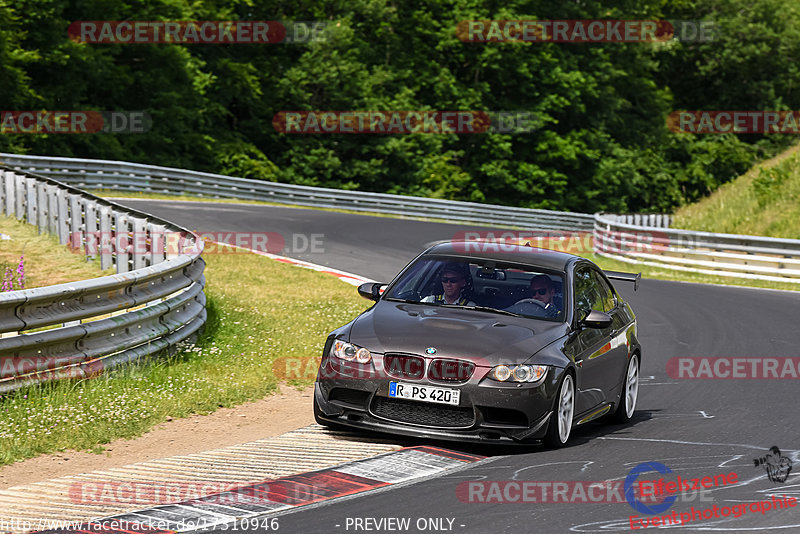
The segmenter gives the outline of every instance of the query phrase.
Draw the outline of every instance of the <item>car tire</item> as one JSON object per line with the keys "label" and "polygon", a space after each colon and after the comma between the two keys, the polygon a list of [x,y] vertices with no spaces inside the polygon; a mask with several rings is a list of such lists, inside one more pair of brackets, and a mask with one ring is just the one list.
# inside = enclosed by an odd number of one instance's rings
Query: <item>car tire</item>
{"label": "car tire", "polygon": [[575,391],[574,380],[571,374],[566,372],[557,393],[554,406],[553,415],[549,423],[547,433],[544,441],[547,446],[554,448],[559,448],[565,446],[569,439],[573,423],[575,403]]}
{"label": "car tire", "polygon": [[629,422],[632,418],[635,411],[636,403],[638,398],[639,376],[639,355],[635,352],[631,357],[627,366],[623,385],[623,389],[620,393],[620,400],[617,409],[612,418],[614,422],[623,423]]}

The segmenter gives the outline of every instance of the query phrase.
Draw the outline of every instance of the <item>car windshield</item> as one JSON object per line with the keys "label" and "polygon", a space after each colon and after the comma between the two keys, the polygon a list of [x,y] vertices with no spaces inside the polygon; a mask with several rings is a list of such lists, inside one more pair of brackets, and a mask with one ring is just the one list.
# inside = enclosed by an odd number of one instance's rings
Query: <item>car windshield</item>
{"label": "car windshield", "polygon": [[563,273],[544,271],[530,265],[510,263],[487,259],[434,257],[427,256],[417,260],[394,282],[384,295],[384,299],[440,306],[455,306],[555,321],[564,321]]}

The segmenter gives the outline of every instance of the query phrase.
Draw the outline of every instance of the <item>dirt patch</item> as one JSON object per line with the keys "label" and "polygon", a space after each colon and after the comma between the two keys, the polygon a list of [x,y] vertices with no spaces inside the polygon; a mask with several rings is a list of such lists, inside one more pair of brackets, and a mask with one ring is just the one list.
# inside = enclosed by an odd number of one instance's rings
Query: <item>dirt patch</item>
{"label": "dirt patch", "polygon": [[282,386],[280,392],[255,402],[248,403],[232,408],[222,408],[211,414],[203,416],[198,415],[166,422],[140,437],[133,439],[117,440],[105,446],[105,452],[99,453],[70,451],[37,457],[0,468],[0,489],[98,470],[111,468],[164,457],[189,454],[238,444],[278,435],[314,423],[312,408],[313,386],[302,390]]}

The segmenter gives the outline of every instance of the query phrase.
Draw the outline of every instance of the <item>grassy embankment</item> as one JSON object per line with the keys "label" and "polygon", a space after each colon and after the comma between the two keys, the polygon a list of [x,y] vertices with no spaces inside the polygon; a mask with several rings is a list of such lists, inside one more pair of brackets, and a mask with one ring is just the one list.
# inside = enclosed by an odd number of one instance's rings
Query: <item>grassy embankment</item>
{"label": "grassy embankment", "polygon": [[366,307],[367,302],[357,295],[354,288],[328,275],[287,265],[252,254],[216,254],[206,256],[206,268],[209,321],[205,334],[197,343],[172,356],[147,365],[141,364],[112,372],[92,380],[51,383],[24,389],[7,395],[0,400],[0,465],[51,452],[70,449],[103,451],[103,445],[115,439],[140,435],[170,417],[177,418],[196,413],[209,413],[219,408],[261,398],[275,390],[278,382],[272,368],[273,361],[282,356],[319,356],[327,332],[351,319]]}
{"label": "grassy embankment", "polygon": [[697,203],[685,207],[675,212],[674,227],[717,232],[800,239],[800,143],[780,155],[754,167],[739,178],[724,185],[708,197]]}
{"label": "grassy embankment", "polygon": [[[57,239],[47,234],[38,235],[36,227],[18,221],[14,218],[0,215],[0,232],[12,239],[0,239],[0,280],[4,276],[6,267],[15,272],[21,257],[24,253],[25,287],[32,288],[80,280],[114,273],[113,268],[101,273],[98,263],[86,262],[83,255],[71,252],[66,247],[59,245]],[[14,274],[14,289],[19,289]]]}

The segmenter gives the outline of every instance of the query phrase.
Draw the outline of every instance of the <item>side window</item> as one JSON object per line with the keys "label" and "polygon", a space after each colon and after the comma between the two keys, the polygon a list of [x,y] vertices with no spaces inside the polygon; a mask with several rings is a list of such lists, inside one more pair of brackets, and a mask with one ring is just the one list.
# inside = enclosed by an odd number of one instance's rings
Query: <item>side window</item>
{"label": "side window", "polygon": [[593,270],[592,273],[599,295],[600,295],[601,307],[595,308],[599,311],[611,312],[616,307],[617,303],[613,290],[599,272]]}
{"label": "side window", "polygon": [[426,279],[430,277],[433,270],[430,261],[420,261],[411,266],[409,270],[399,282],[392,290],[391,297],[398,298],[410,298],[422,289]]}
{"label": "side window", "polygon": [[575,273],[575,306],[576,310],[593,310],[604,311],[603,304],[600,293],[598,289],[597,281],[588,267],[579,267]]}

